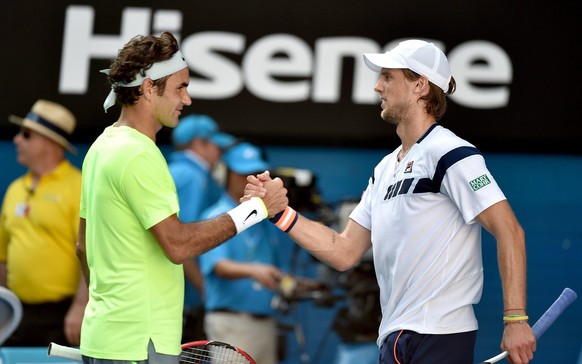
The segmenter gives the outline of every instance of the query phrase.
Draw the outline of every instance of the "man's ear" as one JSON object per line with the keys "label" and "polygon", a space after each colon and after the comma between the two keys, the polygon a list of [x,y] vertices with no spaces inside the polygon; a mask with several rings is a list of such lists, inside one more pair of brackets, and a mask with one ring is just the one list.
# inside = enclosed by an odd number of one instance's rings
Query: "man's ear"
{"label": "man's ear", "polygon": [[415,88],[416,86],[416,91],[422,94],[425,94],[429,92],[430,87],[430,83],[428,79],[424,76],[420,76],[416,81]]}
{"label": "man's ear", "polygon": [[156,87],[151,79],[147,78],[146,78],[142,84],[141,89],[142,87],[142,93],[144,97],[148,100],[150,100],[153,95],[153,94],[157,92]]}

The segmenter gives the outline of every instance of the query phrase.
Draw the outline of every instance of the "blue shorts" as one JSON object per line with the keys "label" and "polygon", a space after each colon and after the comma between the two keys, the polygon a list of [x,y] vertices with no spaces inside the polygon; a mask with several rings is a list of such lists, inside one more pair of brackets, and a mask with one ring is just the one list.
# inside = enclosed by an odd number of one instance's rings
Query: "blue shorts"
{"label": "blue shorts", "polygon": [[473,331],[460,333],[439,335],[429,334],[420,334],[413,331],[401,330],[390,334],[381,346],[380,351],[379,364],[432,364],[436,363],[459,364],[472,364],[474,359],[474,349],[476,341],[477,331]]}

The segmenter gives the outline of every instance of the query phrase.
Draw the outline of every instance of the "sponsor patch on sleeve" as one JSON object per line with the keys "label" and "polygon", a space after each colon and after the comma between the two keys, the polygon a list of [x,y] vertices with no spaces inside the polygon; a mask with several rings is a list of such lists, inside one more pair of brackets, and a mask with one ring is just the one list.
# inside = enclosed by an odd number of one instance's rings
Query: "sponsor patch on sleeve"
{"label": "sponsor patch on sleeve", "polygon": [[482,188],[491,183],[491,181],[486,174],[483,175],[469,182],[470,185],[474,192]]}

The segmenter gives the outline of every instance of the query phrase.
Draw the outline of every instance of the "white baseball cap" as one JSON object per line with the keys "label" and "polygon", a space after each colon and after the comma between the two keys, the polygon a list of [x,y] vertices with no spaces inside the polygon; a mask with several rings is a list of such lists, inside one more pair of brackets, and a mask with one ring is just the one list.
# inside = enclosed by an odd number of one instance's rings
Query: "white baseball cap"
{"label": "white baseball cap", "polygon": [[432,43],[427,42],[420,40],[405,40],[391,50],[384,53],[366,53],[363,55],[366,66],[376,72],[380,72],[382,68],[393,69],[409,69],[427,78],[431,82],[447,93],[451,77],[451,73],[447,58],[443,52]]}

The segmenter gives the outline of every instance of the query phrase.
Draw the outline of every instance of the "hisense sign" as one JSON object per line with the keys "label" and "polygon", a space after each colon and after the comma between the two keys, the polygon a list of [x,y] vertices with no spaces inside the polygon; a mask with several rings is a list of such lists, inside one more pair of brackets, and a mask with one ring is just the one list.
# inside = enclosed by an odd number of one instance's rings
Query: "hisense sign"
{"label": "hisense sign", "polygon": [[[582,130],[576,120],[577,93],[565,92],[568,79],[576,85],[580,73],[576,57],[560,57],[560,68],[566,75],[548,71],[548,59],[577,43],[576,2],[554,2],[545,7],[522,7],[504,0],[473,0],[458,6],[427,0],[385,3],[379,0],[295,2],[144,0],[104,0],[100,1],[58,0],[44,1],[20,0],[5,2],[0,17],[4,32],[3,47],[9,55],[0,59],[0,82],[5,88],[0,115],[25,115],[39,97],[68,106],[78,119],[73,141],[90,142],[119,116],[119,104],[105,114],[102,105],[111,88],[100,70],[108,67],[121,48],[133,37],[170,31],[179,39],[181,49],[190,66],[189,92],[193,102],[186,112],[211,115],[228,132],[266,145],[345,146],[380,148],[392,147],[399,142],[395,130],[380,118],[380,100],[373,90],[379,76],[363,65],[362,53],[385,52],[407,37],[433,41],[448,57],[457,85],[457,91],[448,98],[448,111],[440,122],[484,151],[551,152],[581,153]],[[10,140],[15,132],[15,126],[0,122],[0,140]],[[160,143],[170,143],[169,129],[158,134]]]}
{"label": "hisense sign", "polygon": [[[194,99],[219,100],[233,98],[245,89],[258,99],[278,103],[309,101],[313,103],[339,103],[342,86],[344,60],[353,59],[351,98],[352,104],[378,104],[378,99],[372,88],[378,75],[368,70],[363,63],[362,54],[366,52],[384,52],[397,44],[401,39],[393,39],[384,45],[363,36],[330,36],[316,39],[312,47],[307,41],[296,35],[285,33],[266,34],[250,43],[245,34],[216,30],[199,32],[191,34],[182,34],[182,25],[188,18],[182,11],[169,9],[161,10],[138,7],[127,7],[122,10],[119,34],[98,34],[93,31],[96,17],[108,15],[97,12],[92,6],[80,5],[69,5],[66,10],[58,91],[64,95],[84,95],[89,89],[90,62],[95,59],[106,60],[115,58],[119,49],[136,34],[154,34],[169,30],[180,39],[181,49],[190,66],[191,74],[189,93]],[[447,54],[453,74],[457,82],[458,91],[450,97],[452,101],[464,107],[478,109],[491,109],[507,107],[510,98],[513,73],[511,58],[503,48],[493,42],[478,39],[465,41],[449,49],[443,41],[436,39],[425,39],[435,43]]]}

